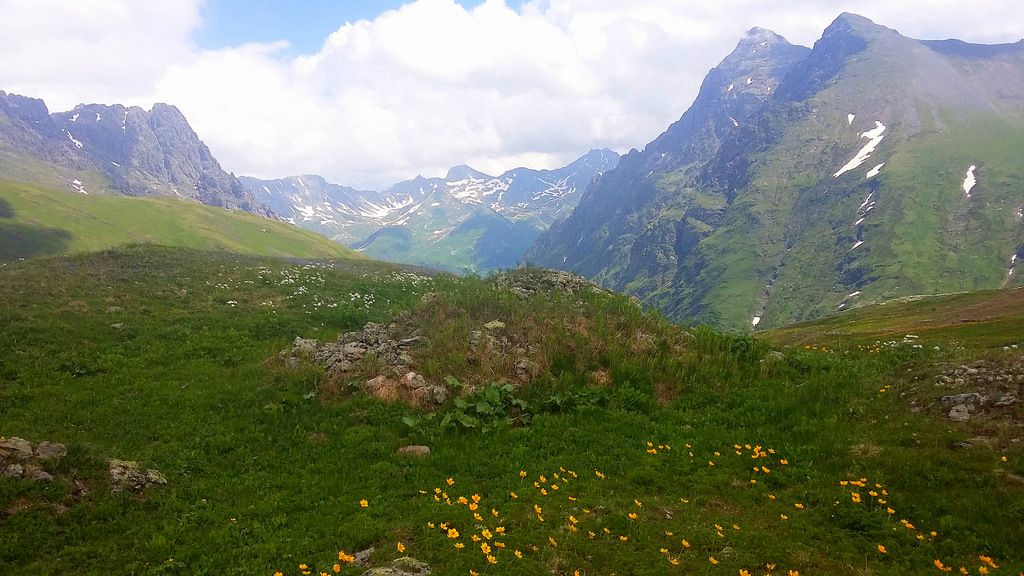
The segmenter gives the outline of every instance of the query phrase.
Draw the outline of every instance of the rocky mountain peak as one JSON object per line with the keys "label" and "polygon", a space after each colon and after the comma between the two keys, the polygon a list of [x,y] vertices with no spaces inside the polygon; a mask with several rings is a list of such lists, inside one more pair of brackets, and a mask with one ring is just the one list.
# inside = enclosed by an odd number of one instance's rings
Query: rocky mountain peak
{"label": "rocky mountain peak", "polygon": [[28,122],[42,122],[49,119],[49,112],[45,104],[42,100],[4,92],[0,90],[0,111],[9,117]]}
{"label": "rocky mountain peak", "polygon": [[457,181],[469,179],[484,180],[492,179],[493,177],[470,167],[466,165],[458,165],[449,169],[445,177],[445,181]]}

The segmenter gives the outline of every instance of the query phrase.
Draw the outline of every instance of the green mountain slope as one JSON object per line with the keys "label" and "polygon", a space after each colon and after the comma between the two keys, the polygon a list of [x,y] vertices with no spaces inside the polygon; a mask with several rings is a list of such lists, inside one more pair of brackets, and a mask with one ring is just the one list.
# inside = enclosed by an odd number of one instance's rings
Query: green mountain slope
{"label": "green mountain slope", "polygon": [[133,243],[148,243],[206,249],[218,249],[249,254],[319,258],[345,258],[362,256],[325,238],[285,223],[187,201],[168,198],[130,198],[118,196],[82,195],[10,182],[0,182],[0,260],[12,260],[34,256],[98,250]]}
{"label": "green mountain slope", "polygon": [[478,273],[498,269],[515,267],[521,256],[542,231],[542,224],[533,219],[514,220],[497,212],[490,207],[463,202],[443,190],[435,190],[427,194],[391,225],[382,228],[369,235],[364,241],[351,245],[355,250],[377,259],[414,264],[460,273]]}
{"label": "green mountain slope", "polygon": [[[827,29],[813,49],[783,73],[771,94],[745,119],[736,118],[731,133],[714,139],[692,134],[685,145],[711,144],[714,152],[688,165],[650,166],[652,150],[636,154],[633,171],[618,169],[606,174],[592,194],[596,206],[621,203],[630,216],[608,218],[607,209],[578,210],[561,228],[543,236],[535,247],[538,263],[580,271],[611,287],[632,292],[676,318],[710,322],[733,330],[772,327],[902,295],[936,293],[1020,285],[1022,279],[1014,270],[1024,248],[1024,42],[1000,47],[913,40],[856,15],[844,14]],[[713,72],[688,117],[703,108],[724,106],[712,96],[722,92]],[[969,172],[973,181],[969,195],[964,191]],[[613,232],[602,238],[596,223]],[[584,248],[574,253],[572,241]]]}

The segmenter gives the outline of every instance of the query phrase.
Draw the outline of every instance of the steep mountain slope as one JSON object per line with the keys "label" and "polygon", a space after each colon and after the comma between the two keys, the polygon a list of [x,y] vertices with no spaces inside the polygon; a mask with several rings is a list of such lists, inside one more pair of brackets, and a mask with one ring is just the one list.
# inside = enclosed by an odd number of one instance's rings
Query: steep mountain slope
{"label": "steep mountain slope", "polygon": [[557,219],[567,216],[578,202],[582,191],[593,178],[618,164],[618,155],[607,149],[595,149],[565,167],[553,170],[512,169],[495,178],[464,165],[451,168],[444,178],[416,178],[396,184],[382,192],[362,191],[329,183],[319,176],[306,176],[267,181],[243,176],[240,181],[258,198],[295,223],[350,245],[372,256],[398,262],[427,265],[454,271],[481,271],[514,266],[539,233]]}
{"label": "steep mountain slope", "polygon": [[0,262],[38,256],[100,250],[132,243],[143,243],[203,249],[217,249],[244,254],[309,258],[365,258],[357,253],[326,238],[283,222],[216,208],[174,198],[132,198],[113,195],[85,195],[0,180]]}
{"label": "steep mountain slope", "polygon": [[[529,257],[536,262],[582,272],[610,287],[635,293],[673,317],[712,322],[730,328],[778,325],[900,295],[957,291],[1020,284],[1012,268],[1023,254],[1024,156],[1024,43],[1002,46],[976,46],[955,41],[923,42],[907,38],[857,15],[840,15],[810,51],[787,48],[784,58],[770,52],[766,58],[773,71],[759,103],[752,102],[746,118],[730,114],[729,103],[713,96],[723,92],[722,72],[752,67],[750,37],[707,78],[697,100],[680,122],[640,153],[632,153],[588,191],[573,216],[538,240]],[[732,117],[722,131],[683,132],[678,125],[724,114]],[[660,155],[682,154],[686,163],[659,164]],[[758,74],[751,74],[749,87],[758,85]]]}
{"label": "steep mountain slope", "polygon": [[269,215],[269,211],[257,202],[235,177],[225,172],[196,134],[178,109],[167,104],[156,104],[149,112],[137,107],[109,106],[95,104],[79,105],[73,111],[50,114],[41,100],[0,92],[0,177],[35,184],[60,187],[80,193],[103,192],[135,196],[171,196],[193,200],[210,205]]}

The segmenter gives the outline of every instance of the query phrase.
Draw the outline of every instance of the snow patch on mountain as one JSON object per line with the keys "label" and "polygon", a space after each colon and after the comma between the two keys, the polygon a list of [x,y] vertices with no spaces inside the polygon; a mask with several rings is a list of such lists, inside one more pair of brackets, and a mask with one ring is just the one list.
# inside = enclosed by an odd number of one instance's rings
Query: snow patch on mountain
{"label": "snow patch on mountain", "polygon": [[78,149],[82,149],[84,147],[83,143],[76,139],[74,137],[70,132],[65,130],[65,132],[67,135],[69,139]]}
{"label": "snow patch on mountain", "polygon": [[885,164],[884,162],[877,165],[873,168],[867,173],[865,178],[868,179],[872,178],[878,175]]}
{"label": "snow patch on mountain", "polygon": [[874,129],[863,133],[860,136],[868,139],[868,143],[861,148],[852,160],[851,160],[834,174],[834,178],[837,178],[843,174],[859,167],[867,160],[884,138],[884,133],[887,127],[882,123],[876,120]]}
{"label": "snow patch on mountain", "polygon": [[975,186],[977,182],[975,174],[976,166],[972,164],[967,171],[962,186],[962,188],[967,198],[971,198],[971,191]]}

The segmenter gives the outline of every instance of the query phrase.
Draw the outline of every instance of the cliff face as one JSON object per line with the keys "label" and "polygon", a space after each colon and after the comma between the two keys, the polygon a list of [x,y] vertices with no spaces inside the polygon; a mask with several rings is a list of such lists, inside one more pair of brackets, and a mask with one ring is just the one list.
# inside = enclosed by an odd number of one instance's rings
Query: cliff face
{"label": "cliff face", "polygon": [[[195,200],[205,204],[269,215],[269,209],[259,203],[234,176],[225,172],[176,107],[157,103],[150,112],[137,107],[111,106],[94,104],[77,106],[73,111],[51,114],[41,100],[0,92],[0,145],[10,153],[30,161],[67,169],[98,172],[103,178],[99,186],[105,191],[134,196],[173,196]],[[68,189],[81,192],[85,189],[80,181],[67,179]],[[25,171],[18,171],[17,179],[25,179]]]}

